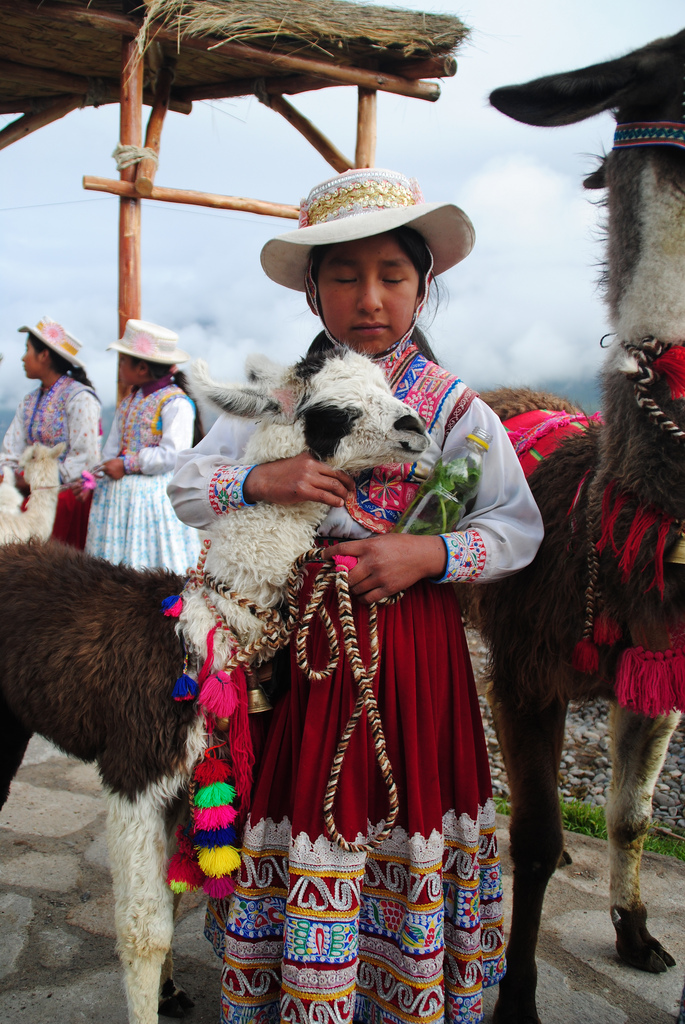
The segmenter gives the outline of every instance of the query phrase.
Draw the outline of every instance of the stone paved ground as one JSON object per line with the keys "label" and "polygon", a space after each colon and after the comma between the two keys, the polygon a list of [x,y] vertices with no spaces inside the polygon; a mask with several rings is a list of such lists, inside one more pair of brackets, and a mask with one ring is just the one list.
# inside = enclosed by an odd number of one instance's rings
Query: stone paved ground
{"label": "stone paved ground", "polygon": [[[105,1021],[109,1024],[126,1024],[126,1015],[119,963],[115,954],[111,888],[104,834],[104,803],[95,769],[61,755],[45,741],[34,737],[0,818],[0,1021],[15,1024],[76,1024]],[[613,948],[613,931],[607,912],[608,872],[606,843],[567,833],[565,841],[574,863],[556,873],[550,884],[544,910],[539,951],[539,1009],[544,1024],[673,1024],[685,966],[685,863],[651,854],[644,859],[643,894],[650,911],[650,926],[677,959],[679,966],[662,976],[648,976],[619,964]],[[176,975],[198,1004],[187,1016],[188,1024],[218,1024],[219,963],[202,936],[203,909],[195,897],[185,899],[175,937]],[[507,902],[511,889],[511,871],[507,856],[507,818],[498,818]],[[486,1022],[490,1021],[495,992],[486,997]]]}

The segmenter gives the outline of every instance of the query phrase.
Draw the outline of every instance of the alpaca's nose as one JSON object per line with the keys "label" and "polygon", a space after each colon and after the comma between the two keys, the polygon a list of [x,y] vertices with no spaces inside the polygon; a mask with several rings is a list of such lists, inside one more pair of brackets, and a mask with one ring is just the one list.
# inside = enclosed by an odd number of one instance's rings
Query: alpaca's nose
{"label": "alpaca's nose", "polygon": [[425,433],[425,424],[421,417],[417,415],[406,414],[397,419],[394,424],[394,428],[399,431],[410,431],[422,435]]}

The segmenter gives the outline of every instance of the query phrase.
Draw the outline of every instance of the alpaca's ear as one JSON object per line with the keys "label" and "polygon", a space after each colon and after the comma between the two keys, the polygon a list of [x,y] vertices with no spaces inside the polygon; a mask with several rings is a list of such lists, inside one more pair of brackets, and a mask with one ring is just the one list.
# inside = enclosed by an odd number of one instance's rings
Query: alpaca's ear
{"label": "alpaca's ear", "polygon": [[245,368],[247,379],[250,384],[257,385],[264,390],[270,390],[279,386],[283,378],[285,371],[283,367],[273,362],[265,356],[258,354],[254,354],[247,357],[245,364]]}
{"label": "alpaca's ear", "polygon": [[48,449],[48,454],[54,458],[58,458],[65,452],[66,448],[66,442],[60,442]]}
{"label": "alpaca's ear", "polygon": [[211,378],[207,365],[203,360],[197,360],[191,367],[191,389],[193,397],[206,402],[222,412],[249,419],[259,418],[267,414],[275,415],[281,412],[281,405],[265,388],[254,384],[220,384]]}

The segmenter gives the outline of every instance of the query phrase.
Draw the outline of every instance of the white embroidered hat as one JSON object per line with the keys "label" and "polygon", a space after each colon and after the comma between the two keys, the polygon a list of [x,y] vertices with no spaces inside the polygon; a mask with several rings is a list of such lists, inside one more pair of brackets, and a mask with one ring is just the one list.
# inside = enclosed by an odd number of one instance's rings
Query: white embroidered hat
{"label": "white embroidered hat", "polygon": [[305,291],[305,275],[311,251],[314,246],[335,244],[380,234],[402,226],[410,226],[423,236],[433,256],[433,274],[439,274],[462,260],[470,253],[475,241],[475,231],[467,215],[456,205],[449,203],[425,203],[417,182],[398,172],[374,168],[350,170],[315,187],[301,203],[298,229],[270,240],[262,249],[261,262],[263,269],[272,280],[294,290]]}
{"label": "white embroidered hat", "polygon": [[23,326],[18,329],[19,332],[25,332],[35,337],[49,348],[64,358],[72,364],[81,367],[86,365],[76,356],[81,348],[81,343],[59,323],[45,316],[33,327]]}
{"label": "white embroidered hat", "polygon": [[108,350],[114,350],[146,361],[167,364],[179,364],[190,360],[189,354],[177,348],[178,336],[175,332],[155,324],[139,320],[129,319],[126,324],[123,337],[108,346]]}

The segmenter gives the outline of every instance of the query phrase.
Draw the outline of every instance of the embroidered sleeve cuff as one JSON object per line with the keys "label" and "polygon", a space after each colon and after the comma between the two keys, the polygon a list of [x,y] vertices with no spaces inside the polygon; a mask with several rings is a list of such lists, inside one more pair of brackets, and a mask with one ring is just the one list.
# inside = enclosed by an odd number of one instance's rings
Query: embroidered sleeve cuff
{"label": "embroidered sleeve cuff", "polygon": [[476,578],[484,571],[486,559],[486,550],[484,541],[480,534],[473,529],[449,534],[440,535],[445,544],[447,551],[447,563],[445,573],[441,578],[433,581],[437,583],[452,582]]}
{"label": "embroidered sleeve cuff", "polygon": [[131,454],[125,454],[122,456],[124,464],[124,470],[125,474],[135,474],[141,472],[139,462],[138,453],[133,453]]}
{"label": "embroidered sleeve cuff", "polygon": [[215,472],[210,481],[209,488],[209,502],[214,512],[218,515],[253,506],[244,499],[243,488],[245,480],[254,467],[253,465],[238,465],[234,466],[224,466]]}

